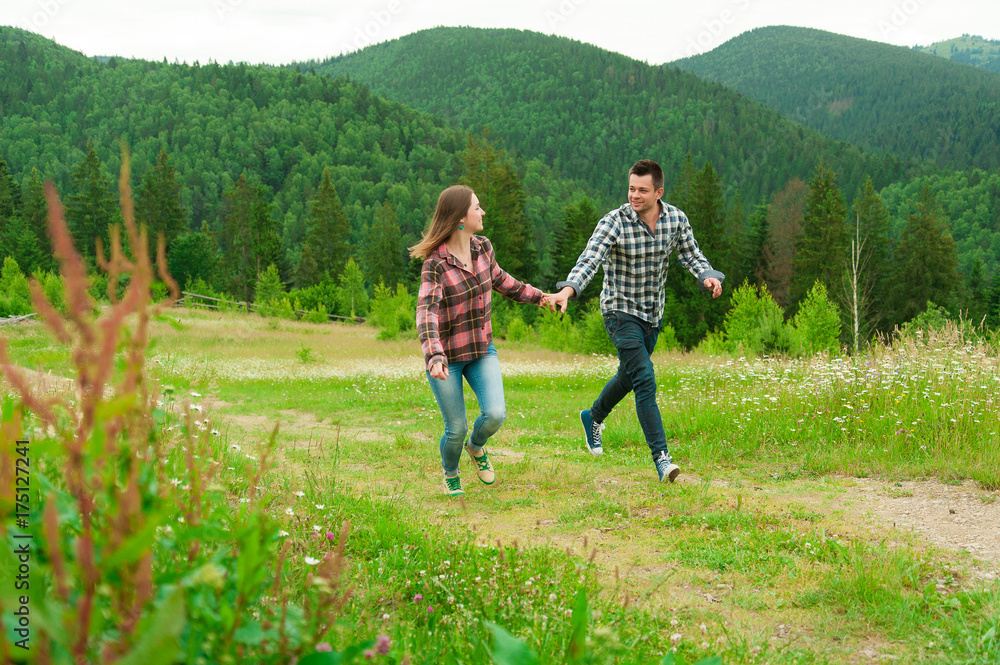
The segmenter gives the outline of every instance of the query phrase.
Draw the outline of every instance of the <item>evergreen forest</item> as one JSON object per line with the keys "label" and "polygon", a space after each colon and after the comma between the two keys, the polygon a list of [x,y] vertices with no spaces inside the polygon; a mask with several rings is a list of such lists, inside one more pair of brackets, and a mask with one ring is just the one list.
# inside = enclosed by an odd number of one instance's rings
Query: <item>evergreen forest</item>
{"label": "evergreen forest", "polygon": [[926,161],[943,168],[960,169],[971,168],[996,169],[1000,164],[1000,74],[912,49],[801,27],[774,26],[750,30],[709,52],[672,63],[686,71],[730,87],[807,126],[870,151]]}
{"label": "evergreen forest", "polygon": [[[569,271],[600,216],[623,203],[627,169],[637,158],[656,158],[666,172],[665,199],[687,212],[705,255],[728,276],[725,297],[709,302],[679,266],[670,272],[666,319],[677,344],[688,349],[722,334],[740,284],[766,294],[789,320],[814,298],[818,284],[841,314],[841,342],[849,343],[849,295],[853,290],[862,336],[884,333],[930,311],[998,326],[1000,235],[1000,174],[988,132],[995,107],[979,101],[991,93],[981,70],[908,51],[914,59],[939,61],[943,71],[914,69],[875,114],[886,117],[929,86],[951,86],[964,104],[937,97],[926,112],[953,118],[957,128],[977,127],[943,157],[919,147],[940,138],[934,125],[902,131],[914,144],[903,150],[871,140],[899,128],[873,119],[867,140],[837,140],[792,114],[673,66],[653,66],[574,40],[515,30],[435,28],[329,60],[274,67],[241,64],[177,63],[89,57],[22,30],[0,26],[0,255],[7,257],[0,289],[33,272],[44,285],[55,267],[48,244],[43,182],[56,183],[76,242],[93,269],[119,218],[116,183],[124,148],[130,151],[138,220],[164,239],[169,268],[184,290],[327,315],[379,317],[390,329],[410,328],[420,265],[407,256],[429,221],[439,191],[458,181],[474,187],[487,211],[485,234],[493,239],[501,265],[517,277],[549,291]],[[517,334],[538,312],[496,302],[495,331]],[[599,277],[570,314],[585,319],[600,288]],[[5,292],[0,300],[4,315],[31,307]],[[965,79],[951,77],[955,67],[978,73]],[[788,351],[779,338],[764,347]],[[863,267],[847,278],[852,258]]]}

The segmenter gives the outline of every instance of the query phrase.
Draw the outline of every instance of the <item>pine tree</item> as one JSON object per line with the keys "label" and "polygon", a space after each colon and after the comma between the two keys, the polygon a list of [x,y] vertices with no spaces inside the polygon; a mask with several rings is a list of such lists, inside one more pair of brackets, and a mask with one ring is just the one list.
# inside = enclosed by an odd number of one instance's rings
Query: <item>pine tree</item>
{"label": "pine tree", "polygon": [[[564,207],[562,219],[555,224],[549,243],[550,249],[550,269],[544,279],[545,283],[554,286],[557,282],[565,280],[576,264],[600,218],[599,214],[589,198],[585,197]],[[592,281],[598,288],[588,288],[578,297],[578,306],[572,310],[581,314],[586,312],[586,303],[598,295],[603,278],[603,272],[601,268]]]}
{"label": "pine tree", "polygon": [[312,258],[317,267],[315,271],[297,269],[297,278],[308,280],[308,283],[300,281],[299,286],[310,286],[322,280],[323,275],[336,276],[341,274],[350,256],[351,249],[349,241],[351,231],[349,221],[343,210],[339,197],[330,177],[329,169],[325,168],[318,188],[311,202],[310,215],[303,250],[308,247]]}
{"label": "pine tree", "polygon": [[14,252],[15,238],[17,234],[17,222],[15,217],[20,190],[10,173],[7,163],[4,159],[0,157],[0,260],[7,256],[12,256]]}
{"label": "pine tree", "polygon": [[[726,210],[721,181],[710,161],[691,175],[683,172],[679,182],[684,182],[690,177],[684,211],[690,221],[694,235],[702,252],[713,266],[723,267],[729,264],[729,233],[728,226],[733,216]],[[669,322],[674,326],[679,342],[688,347],[696,345],[708,331],[721,328],[730,303],[728,296],[717,299],[706,298],[701,294],[697,283],[688,272],[675,263],[668,273],[667,286],[677,300]]]}
{"label": "pine tree", "polygon": [[176,170],[170,162],[165,148],[161,148],[156,164],[152,166],[146,171],[138,193],[135,213],[137,221],[141,224],[145,224],[148,229],[151,247],[154,252],[159,234],[163,234],[168,247],[185,228],[185,215],[180,198],[180,186],[177,182]]}
{"label": "pine tree", "polygon": [[367,265],[367,277],[374,283],[381,281],[392,290],[404,277],[406,263],[399,222],[395,208],[389,201],[385,201],[375,215],[374,223],[368,232],[368,240],[365,250],[365,261]]}
{"label": "pine tree", "polygon": [[259,273],[269,265],[280,261],[280,241],[276,222],[272,219],[271,206],[263,185],[250,185],[242,173],[231,189],[224,193],[224,262],[227,285],[231,292],[239,294],[245,302],[249,302]]}
{"label": "pine tree", "polygon": [[954,241],[943,220],[944,215],[928,185],[924,184],[916,202],[911,202],[914,210],[909,216],[893,260],[895,283],[894,323],[898,325],[908,321],[925,310],[929,301],[950,310],[954,310],[956,290],[959,284],[956,247]]}
{"label": "pine tree", "polygon": [[810,182],[805,215],[802,222],[802,232],[795,243],[794,274],[791,286],[791,298],[794,305],[802,300],[817,280],[823,284],[828,292],[835,292],[840,288],[848,252],[848,237],[845,223],[847,215],[845,199],[837,186],[835,174],[821,162],[813,178]]}
{"label": "pine tree", "polygon": [[209,285],[215,281],[216,267],[218,263],[218,251],[215,241],[208,232],[207,225],[204,225],[202,230],[198,232],[183,233],[177,236],[168,248],[167,259],[170,274],[175,279],[182,290],[188,290],[199,278]]}
{"label": "pine tree", "polygon": [[977,326],[984,322],[988,309],[987,299],[988,295],[983,272],[983,264],[981,259],[977,257],[974,261],[968,277],[965,282],[964,297],[964,315],[972,324]]}
{"label": "pine tree", "polygon": [[666,199],[669,203],[682,210],[687,212],[692,196],[692,191],[698,172],[694,165],[693,157],[689,151],[686,156],[676,180],[669,193]]}
{"label": "pine tree", "polygon": [[32,168],[23,197],[20,215],[23,224],[31,233],[30,237],[38,248],[36,266],[30,271],[39,270],[54,270],[58,267],[53,253],[48,232],[48,205],[45,197],[44,186],[39,176],[37,169]]}
{"label": "pine tree", "polygon": [[768,206],[764,204],[757,206],[749,221],[744,240],[741,244],[743,251],[740,258],[741,272],[751,284],[758,287],[764,284],[768,266],[765,250],[769,235]]}
{"label": "pine tree", "polygon": [[88,141],[85,157],[72,176],[73,194],[68,198],[65,215],[77,248],[84,257],[93,260],[96,256],[96,240],[100,238],[105,249],[105,256],[109,250],[109,227],[119,221],[120,217],[116,202],[111,193],[111,179],[106,175],[91,143]]}
{"label": "pine tree", "polygon": [[489,130],[485,128],[480,138],[469,136],[465,151],[460,156],[464,168],[459,182],[473,188],[485,213],[483,234],[492,241],[497,262],[505,271],[524,281],[535,279],[537,270],[536,253],[527,218],[524,211],[527,198],[519,177],[503,151],[489,141]]}

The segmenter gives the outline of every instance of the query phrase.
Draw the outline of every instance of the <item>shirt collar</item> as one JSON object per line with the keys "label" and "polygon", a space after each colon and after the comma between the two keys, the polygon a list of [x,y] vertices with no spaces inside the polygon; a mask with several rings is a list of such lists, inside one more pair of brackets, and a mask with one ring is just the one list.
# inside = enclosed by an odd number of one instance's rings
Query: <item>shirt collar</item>
{"label": "shirt collar", "polygon": [[[623,207],[626,216],[632,221],[636,223],[643,223],[638,214],[632,207],[630,203],[626,203]],[[660,208],[660,212],[658,217],[658,221],[666,216],[667,210],[667,204],[658,198],[657,202]]]}

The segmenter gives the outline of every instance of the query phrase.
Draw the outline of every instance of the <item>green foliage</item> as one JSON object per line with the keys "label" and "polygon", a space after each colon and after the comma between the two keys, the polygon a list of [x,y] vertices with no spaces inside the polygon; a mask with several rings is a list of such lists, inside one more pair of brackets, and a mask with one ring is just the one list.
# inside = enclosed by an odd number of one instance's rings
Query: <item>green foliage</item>
{"label": "green foliage", "polygon": [[572,319],[567,315],[557,312],[552,312],[546,309],[536,320],[534,324],[534,329],[538,337],[538,341],[543,347],[554,350],[574,353],[580,351],[582,344],[582,338],[579,328],[573,324]]}
{"label": "green foliage", "polygon": [[149,235],[151,253],[155,253],[159,235],[163,235],[167,247],[171,246],[175,237],[185,229],[185,214],[180,197],[180,185],[177,180],[177,172],[174,166],[170,163],[166,148],[162,147],[153,166],[147,169],[138,192],[135,215],[137,223],[146,225]]}
{"label": "green foliage", "polygon": [[514,315],[509,321],[505,333],[506,339],[513,342],[523,342],[533,340],[535,336],[535,332],[532,326],[526,324],[522,318],[518,315]]}
{"label": "green foliage", "polygon": [[92,144],[88,141],[85,156],[73,174],[73,193],[67,201],[65,212],[66,220],[73,234],[75,243],[84,257],[93,261],[96,255],[96,242],[101,241],[106,256],[109,249],[109,226],[120,221],[115,198],[112,196],[110,179],[105,172]]}
{"label": "green foliage", "polygon": [[368,318],[366,322],[381,329],[377,335],[378,339],[391,339],[395,337],[401,332],[413,329],[415,325],[415,297],[411,296],[403,284],[398,284],[395,293],[380,281],[375,287]]}
{"label": "green foliage", "polygon": [[459,157],[462,164],[461,183],[472,188],[479,199],[481,207],[486,211],[483,234],[491,239],[497,262],[506,271],[524,281],[535,280],[537,269],[536,252],[525,212],[526,196],[522,183],[505,152],[490,141],[490,132],[485,128],[480,136],[469,135],[465,151]]}
{"label": "green foliage", "polygon": [[[833,138],[879,153],[932,162],[939,167],[961,169],[972,167],[994,169],[1000,166],[1000,139],[992,129],[1000,124],[1000,108],[991,102],[1000,94],[1000,81],[994,73],[932,57],[907,48],[806,28],[782,26],[753,29],[704,54],[678,61],[674,64],[706,79],[719,82]],[[854,191],[861,182],[844,180],[845,190]],[[931,102],[938,99],[947,99],[945,106]],[[831,165],[839,173],[845,172],[839,165]]]}
{"label": "green foliage", "polygon": [[328,313],[324,304],[322,303],[318,303],[315,308],[310,310],[303,316],[303,320],[312,323],[329,323],[329,318]]}
{"label": "green foliage", "polygon": [[271,215],[271,205],[263,186],[250,184],[242,173],[238,179],[224,195],[225,203],[223,242],[223,263],[228,287],[245,301],[251,301],[251,288],[264,267],[280,262],[280,240],[275,222]]}
{"label": "green foliage", "polygon": [[948,309],[953,309],[956,304],[956,292],[960,281],[957,269],[957,257],[955,243],[942,218],[943,213],[928,184],[924,184],[916,201],[912,203],[912,209],[893,257],[893,264],[895,280],[895,320],[902,322],[913,318],[921,311],[929,300],[938,303]]}
{"label": "green foliage", "polygon": [[375,220],[367,235],[365,246],[366,275],[373,282],[381,281],[388,285],[394,285],[404,280],[406,266],[405,255],[397,213],[390,201],[386,200],[383,205],[375,214]]}
{"label": "green foliage", "polygon": [[265,270],[258,274],[255,289],[255,302],[259,303],[263,305],[271,302],[280,301],[285,294],[284,286],[282,282],[276,266],[272,263]]}
{"label": "green foliage", "polygon": [[[668,175],[678,172],[688,152],[712,163],[728,186],[740,190],[747,201],[760,201],[782,187],[793,175],[804,179],[824,155],[836,172],[845,173],[843,184],[853,192],[870,172],[880,187],[901,170],[895,160],[866,156],[851,147],[830,140],[748,100],[742,95],[670,66],[652,66],[617,53],[566,38],[508,29],[439,28],[425,30],[323,62],[306,63],[318,72],[362,82],[376,92],[445,119],[472,133],[488,126],[510,149],[524,155],[545,155],[558,172],[581,178],[599,195],[602,209],[623,198],[628,167],[640,156],[654,156]],[[469,94],[470,81],[490,81],[490,85],[477,87],[475,103],[455,104]]]}
{"label": "green foliage", "polygon": [[182,291],[191,291],[195,282],[212,283],[215,279],[219,260],[215,241],[204,230],[200,232],[187,232],[177,236],[169,246],[167,257],[168,270],[177,282]]}
{"label": "green foliage", "polygon": [[365,284],[364,276],[352,257],[347,262],[343,272],[339,278],[339,285],[336,291],[336,296],[339,310],[341,314],[353,318],[357,316],[364,316],[368,313],[369,297]]}
{"label": "green foliage", "polygon": [[805,213],[802,223],[802,232],[795,238],[794,273],[790,291],[791,304],[798,304],[818,279],[829,291],[840,287],[848,261],[848,242],[846,222],[846,204],[842,194],[836,183],[836,175],[821,162],[809,184]]}
{"label": "green foliage", "polygon": [[59,312],[65,312],[65,301],[63,289],[63,282],[58,273],[50,271],[36,272],[33,275],[40,285],[47,301]]}
{"label": "green foliage", "polygon": [[766,288],[753,286],[745,281],[732,295],[733,306],[726,316],[724,327],[726,343],[731,351],[747,355],[758,355],[763,353],[788,352],[792,347],[793,342],[791,333],[784,321],[782,311]]}
{"label": "green foliage", "polygon": [[297,278],[299,286],[311,286],[321,281],[324,275],[341,275],[349,257],[351,228],[330,175],[330,170],[325,168],[318,188],[310,204],[309,221],[303,251],[303,260],[314,263],[304,265],[300,262]]}
{"label": "green foliage", "polygon": [[[722,194],[722,184],[712,164],[707,161],[701,169],[696,169],[692,158],[688,154],[669,200],[687,215],[700,249],[713,266],[724,266],[729,278],[735,280],[740,266],[732,247],[743,223],[741,211],[737,215],[732,207],[727,208]],[[690,272],[679,263],[674,263],[667,275],[667,305],[663,319],[672,326],[683,346],[692,347],[709,331],[721,326],[726,312],[730,306],[730,295],[727,289],[720,298],[706,297]]]}
{"label": "green foliage", "polygon": [[930,333],[941,331],[951,322],[945,309],[928,300],[924,310],[908,321],[904,322],[899,331],[901,337],[908,339],[920,338],[927,343],[930,339]]}
{"label": "green foliage", "polygon": [[30,291],[26,277],[22,274],[16,260],[9,256],[3,260],[2,272],[0,270],[0,317],[6,317],[27,314],[33,311]]}
{"label": "green foliage", "polygon": [[810,355],[824,351],[835,352],[840,348],[839,340],[841,329],[840,314],[838,306],[828,299],[826,289],[822,283],[817,280],[800,304],[797,312],[791,323],[796,352],[800,354]]}
{"label": "green foliage", "polygon": [[[606,329],[598,300],[592,300],[585,313],[577,325],[580,329],[580,351],[587,354],[616,355],[616,350]],[[664,328],[669,328],[671,337],[673,337],[673,330],[667,323]],[[676,345],[675,337],[672,342]],[[663,331],[661,331],[661,339],[663,336]]]}

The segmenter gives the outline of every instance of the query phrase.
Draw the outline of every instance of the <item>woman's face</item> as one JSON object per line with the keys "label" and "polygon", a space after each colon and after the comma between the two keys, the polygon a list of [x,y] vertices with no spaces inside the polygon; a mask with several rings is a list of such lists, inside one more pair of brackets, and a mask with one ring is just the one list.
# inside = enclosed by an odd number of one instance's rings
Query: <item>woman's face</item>
{"label": "woman's face", "polygon": [[477,233],[483,230],[483,217],[485,214],[485,210],[481,208],[478,197],[473,193],[469,209],[461,223],[464,225],[466,230],[472,233]]}

